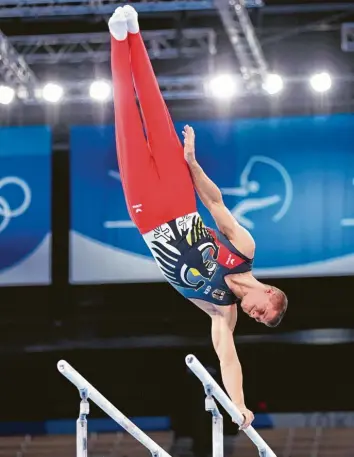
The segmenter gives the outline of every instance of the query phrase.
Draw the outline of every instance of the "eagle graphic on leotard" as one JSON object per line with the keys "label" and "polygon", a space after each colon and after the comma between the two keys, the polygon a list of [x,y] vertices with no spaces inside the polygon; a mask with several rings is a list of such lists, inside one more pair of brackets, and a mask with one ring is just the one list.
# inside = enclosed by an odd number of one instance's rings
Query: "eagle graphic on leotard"
{"label": "eagle graphic on leotard", "polygon": [[203,253],[208,250],[214,260],[218,257],[219,249],[213,237],[209,231],[204,225],[200,217],[198,215],[193,216],[192,225],[188,228],[186,222],[181,218],[167,223],[154,230],[154,234],[156,239],[163,237],[166,242],[152,241],[151,248],[160,268],[168,280],[176,286],[190,289],[199,290],[205,283],[204,279],[193,283],[188,277],[190,272],[194,276],[201,276],[207,280],[212,278],[217,268],[217,262],[204,258]]}

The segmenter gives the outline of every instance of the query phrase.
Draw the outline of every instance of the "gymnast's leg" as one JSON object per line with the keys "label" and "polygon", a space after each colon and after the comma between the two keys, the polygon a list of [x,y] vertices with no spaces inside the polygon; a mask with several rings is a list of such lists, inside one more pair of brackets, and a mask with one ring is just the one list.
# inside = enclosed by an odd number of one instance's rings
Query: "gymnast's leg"
{"label": "gymnast's leg", "polygon": [[124,7],[128,23],[128,31],[131,24],[135,24],[135,33],[128,33],[131,57],[131,65],[135,87],[139,99],[148,141],[155,161],[161,183],[165,201],[164,208],[165,212],[164,216],[165,222],[196,211],[196,204],[194,188],[188,167],[184,158],[183,149],[175,130],[169,113],[161,93],[149,58],[138,27],[137,14],[131,6]]}
{"label": "gymnast's leg", "polygon": [[112,35],[111,48],[111,62],[113,79],[116,138],[118,153],[118,162],[126,201],[129,213],[141,233],[145,233],[156,226],[156,186],[158,178],[154,161],[144,135],[143,127],[136,102],[130,63],[129,46],[127,38],[127,26],[125,16],[122,8],[118,8],[111,19],[110,27]]}

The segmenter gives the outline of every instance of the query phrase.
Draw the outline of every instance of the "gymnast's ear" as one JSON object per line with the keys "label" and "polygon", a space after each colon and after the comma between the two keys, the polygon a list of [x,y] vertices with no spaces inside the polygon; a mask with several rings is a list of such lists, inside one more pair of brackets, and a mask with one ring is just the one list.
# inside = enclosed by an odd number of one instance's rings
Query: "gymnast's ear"
{"label": "gymnast's ear", "polygon": [[288,301],[287,297],[284,292],[277,288],[273,286],[271,286],[272,293],[271,302],[274,306],[274,307],[277,311],[277,314],[275,318],[271,321],[266,324],[267,326],[271,327],[275,327],[279,325],[283,318],[286,312],[288,305]]}

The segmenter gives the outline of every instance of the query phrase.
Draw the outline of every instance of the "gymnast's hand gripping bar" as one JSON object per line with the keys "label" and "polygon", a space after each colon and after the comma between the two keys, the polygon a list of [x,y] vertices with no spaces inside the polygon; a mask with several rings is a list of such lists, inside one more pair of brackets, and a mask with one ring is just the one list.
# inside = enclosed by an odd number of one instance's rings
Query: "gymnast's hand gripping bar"
{"label": "gymnast's hand gripping bar", "polygon": [[[231,417],[234,422],[241,426],[244,419],[241,413],[231,400],[216,382],[195,356],[190,354],[185,359],[187,365],[190,369],[199,379],[202,383],[204,387],[223,407]],[[268,445],[255,430],[252,426],[249,426],[243,430],[247,436],[248,436],[258,449],[260,456],[269,457],[277,457]]]}
{"label": "gymnast's hand gripping bar", "polygon": [[171,456],[158,445],[123,414],[98,391],[69,364],[65,360],[60,360],[57,365],[58,371],[64,376],[73,384],[78,388],[80,392],[85,391],[87,398],[91,399],[94,403],[123,428],[150,451],[155,457],[169,457]]}

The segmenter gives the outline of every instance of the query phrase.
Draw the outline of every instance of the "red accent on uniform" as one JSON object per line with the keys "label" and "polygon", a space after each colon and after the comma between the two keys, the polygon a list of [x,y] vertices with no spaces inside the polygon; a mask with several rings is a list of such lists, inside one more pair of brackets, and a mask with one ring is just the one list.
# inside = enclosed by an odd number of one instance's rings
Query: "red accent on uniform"
{"label": "red accent on uniform", "polygon": [[232,252],[225,246],[218,241],[216,234],[213,230],[209,229],[219,249],[217,260],[219,264],[229,269],[231,269],[245,262],[245,260]]}
{"label": "red accent on uniform", "polygon": [[[162,224],[197,210],[194,188],[189,169],[184,159],[183,148],[176,133],[167,108],[162,96],[140,33],[136,34],[128,34],[128,38],[123,41],[111,40],[112,51],[111,58],[114,92],[115,126],[119,168],[128,211],[132,219],[142,234],[146,233]],[[140,102],[141,116],[136,102],[134,88]]]}
{"label": "red accent on uniform", "polygon": [[218,262],[219,264],[224,266],[227,268],[231,269],[236,267],[244,262],[244,259],[240,258],[240,257],[233,253],[227,248],[223,245],[217,243],[219,247]]}

